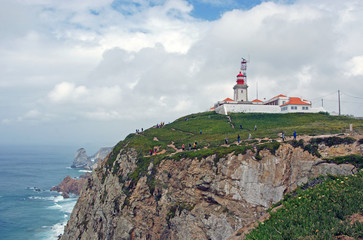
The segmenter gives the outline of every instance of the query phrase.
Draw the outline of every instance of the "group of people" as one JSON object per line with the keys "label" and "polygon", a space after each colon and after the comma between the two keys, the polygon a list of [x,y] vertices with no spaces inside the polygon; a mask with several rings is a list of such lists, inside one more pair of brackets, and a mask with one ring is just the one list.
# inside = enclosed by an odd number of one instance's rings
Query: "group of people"
{"label": "group of people", "polygon": [[154,152],[155,156],[157,153],[157,148],[153,148],[155,149],[150,149],[149,153],[150,151],[150,156],[152,156]]}
{"label": "group of people", "polygon": [[162,128],[165,124],[165,122],[161,122],[160,124],[156,124],[156,128]]}
{"label": "group of people", "polygon": [[[285,134],[282,130],[281,135],[281,136],[283,143],[285,140]],[[293,133],[293,139],[296,140],[297,134],[297,133],[295,130]]]}
{"label": "group of people", "polygon": [[136,132],[135,130],[136,134],[139,134],[141,132],[143,132],[143,128],[142,127],[140,132],[140,129],[136,129]]}
{"label": "group of people", "polygon": [[[193,149],[197,149],[198,145],[197,141],[196,141],[194,142],[192,143],[194,144],[189,143],[188,146],[188,150],[191,151]],[[185,149],[185,144],[182,144],[182,150],[185,151],[186,147]]]}
{"label": "group of people", "polygon": [[[254,131],[257,131],[257,125],[254,126]],[[241,123],[240,126],[241,131],[243,128]]]}

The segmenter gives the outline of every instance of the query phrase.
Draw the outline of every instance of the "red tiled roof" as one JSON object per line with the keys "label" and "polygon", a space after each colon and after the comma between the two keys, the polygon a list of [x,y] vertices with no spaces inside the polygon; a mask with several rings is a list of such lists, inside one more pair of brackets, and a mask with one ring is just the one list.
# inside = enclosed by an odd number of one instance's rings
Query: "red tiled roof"
{"label": "red tiled roof", "polygon": [[263,101],[256,99],[251,102],[261,102],[262,104]]}
{"label": "red tiled roof", "polygon": [[290,97],[288,102],[284,104],[280,105],[282,106],[289,105],[311,105],[311,104],[301,101],[301,99],[297,97]]}
{"label": "red tiled roof", "polygon": [[214,110],[215,108],[216,107],[211,107],[210,110]]}
{"label": "red tiled roof", "polygon": [[286,96],[281,94],[279,95],[272,98],[272,99],[282,97],[288,97]]}
{"label": "red tiled roof", "polygon": [[233,99],[227,98],[222,101],[235,101]]}

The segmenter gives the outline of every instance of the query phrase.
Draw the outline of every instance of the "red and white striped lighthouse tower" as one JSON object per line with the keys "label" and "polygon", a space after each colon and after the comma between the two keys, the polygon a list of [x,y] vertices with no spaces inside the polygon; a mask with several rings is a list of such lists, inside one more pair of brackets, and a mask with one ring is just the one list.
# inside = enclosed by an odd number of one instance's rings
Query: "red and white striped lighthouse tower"
{"label": "red and white striped lighthouse tower", "polygon": [[241,65],[241,70],[237,76],[237,83],[234,87],[234,100],[240,102],[248,102],[248,98],[247,89],[247,87],[248,89],[246,72],[247,68],[247,63],[246,59],[242,58]]}

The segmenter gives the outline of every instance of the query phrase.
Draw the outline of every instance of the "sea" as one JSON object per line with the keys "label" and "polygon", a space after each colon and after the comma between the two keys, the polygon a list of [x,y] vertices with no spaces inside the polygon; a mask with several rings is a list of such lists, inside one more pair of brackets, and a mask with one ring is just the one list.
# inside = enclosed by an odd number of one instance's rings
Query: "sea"
{"label": "sea", "polygon": [[84,170],[74,169],[70,168],[77,149],[72,147],[38,146],[0,146],[0,240],[7,240],[27,239],[44,240],[58,239],[58,236],[63,233],[64,228],[78,197],[71,194],[70,198],[65,199],[58,193],[50,190],[53,186],[57,185],[68,175],[74,179],[85,173]]}

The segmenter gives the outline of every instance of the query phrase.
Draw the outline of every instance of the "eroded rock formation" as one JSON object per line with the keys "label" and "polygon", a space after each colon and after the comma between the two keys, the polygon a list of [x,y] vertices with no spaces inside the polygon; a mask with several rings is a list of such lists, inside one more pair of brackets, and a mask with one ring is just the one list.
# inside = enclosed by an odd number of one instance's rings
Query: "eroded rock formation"
{"label": "eroded rock formation", "polygon": [[[61,239],[65,240],[70,239],[226,239],[239,229],[247,226],[258,219],[266,213],[266,209],[283,198],[284,194],[293,190],[299,185],[305,182],[310,178],[323,174],[330,174],[347,175],[356,171],[355,166],[348,164],[338,165],[326,162],[312,155],[300,148],[295,148],[288,144],[282,144],[274,155],[266,149],[260,152],[261,160],[256,160],[255,153],[250,150],[245,154],[234,155],[233,153],[219,159],[214,155],[201,159],[162,160],[157,166],[151,162],[148,167],[146,175],[140,176],[135,180],[136,174],[131,177],[137,167],[138,158],[135,150],[126,148],[121,151],[113,164],[113,168],[106,168],[106,159],[100,167],[93,171],[92,176],[83,187],[82,192],[74,209]],[[322,151],[327,155],[331,152],[340,153],[326,146]],[[349,154],[357,151],[358,146],[353,144],[348,147],[352,150]]]}
{"label": "eroded rock formation", "polygon": [[81,175],[79,179],[74,179],[69,176],[65,177],[62,182],[58,185],[51,188],[50,190],[53,191],[62,192],[63,197],[67,198],[70,196],[67,194],[72,194],[79,195],[83,186],[85,183],[91,176],[90,174]]}

